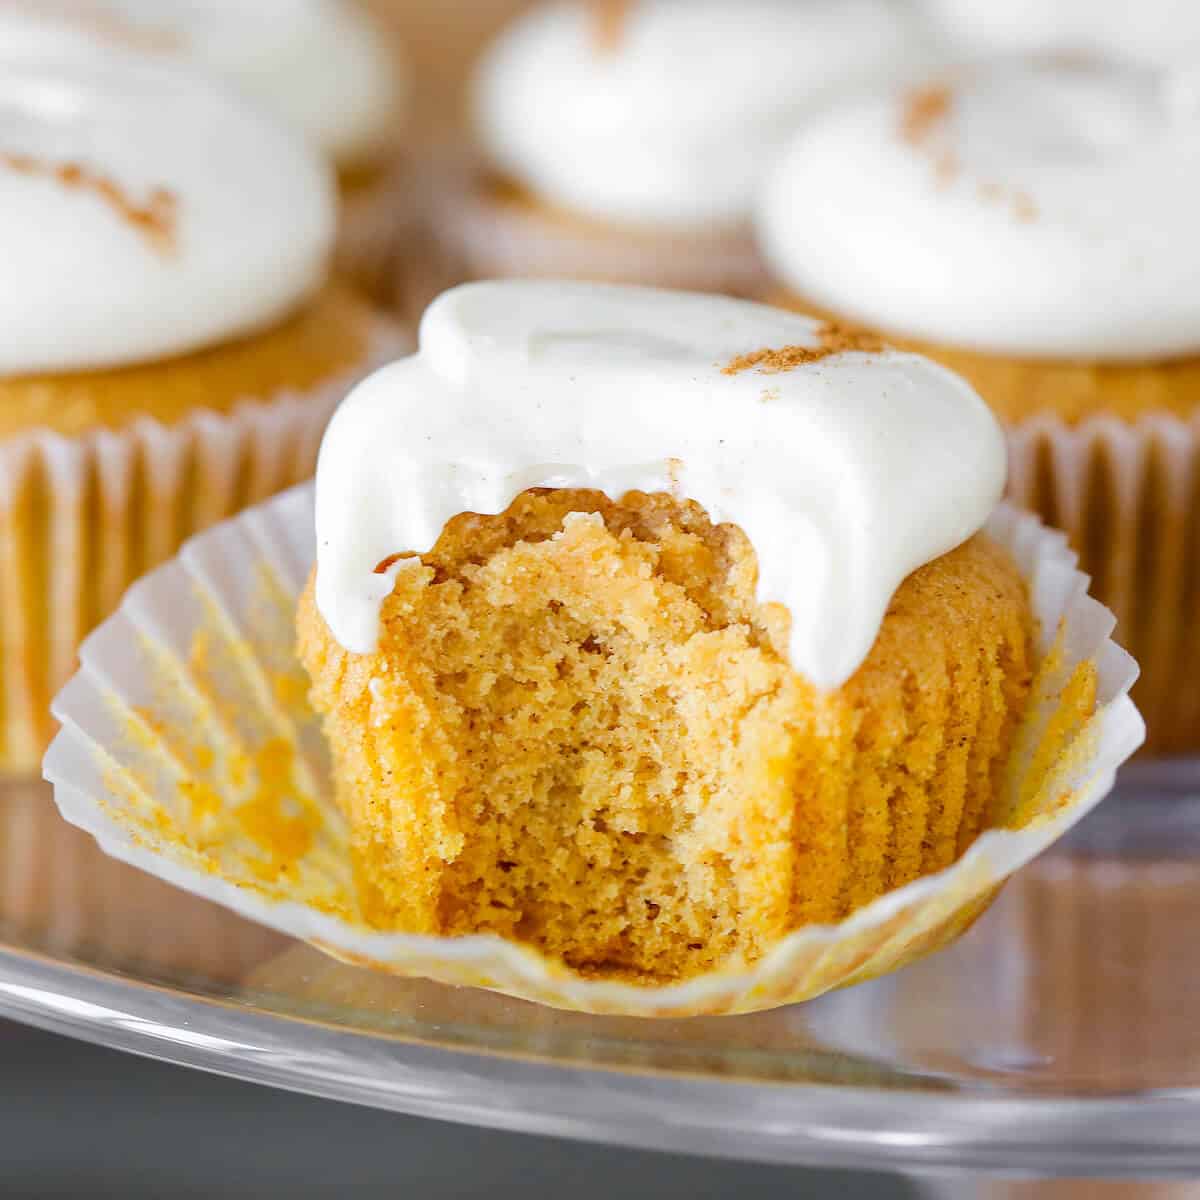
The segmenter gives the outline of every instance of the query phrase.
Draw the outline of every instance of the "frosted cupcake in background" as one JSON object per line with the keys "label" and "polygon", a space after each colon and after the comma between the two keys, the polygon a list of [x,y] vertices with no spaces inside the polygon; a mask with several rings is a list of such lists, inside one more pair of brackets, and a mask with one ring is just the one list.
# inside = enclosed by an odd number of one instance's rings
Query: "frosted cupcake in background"
{"label": "frosted cupcake in background", "polygon": [[1200,640],[1195,631],[1195,595],[1200,576],[1200,517],[1195,510],[1200,458],[1200,246],[1193,233],[1200,206],[1200,115],[1192,95],[1160,73],[1133,66],[1013,61],[963,72],[950,83],[856,99],[813,119],[793,141],[766,190],[758,227],[781,302],[850,321],[947,364],[971,381],[1010,429],[1011,493],[1069,535],[1100,599],[1119,616],[1118,635],[1143,665],[1136,697],[1147,719],[1151,746],[1165,752],[1200,746]]}
{"label": "frosted cupcake in background", "polygon": [[884,0],[645,0],[639,3],[569,1],[538,6],[512,24],[485,52],[473,83],[472,111],[482,159],[453,178],[435,216],[439,238],[458,275],[579,277],[741,293],[756,291],[763,277],[748,225],[755,194],[767,167],[800,117],[841,87],[910,70],[925,57],[915,25],[903,10]]}
{"label": "frosted cupcake in background", "polygon": [[95,48],[60,59],[0,58],[0,396],[0,770],[33,771],[53,730],[48,701],[74,668],[80,638],[114,607],[131,580],[169,555],[190,534],[310,474],[327,416],[353,381],[398,343],[394,333],[358,295],[328,279],[336,226],[336,195],[329,169],[307,145],[232,90],[182,65]]}
{"label": "frosted cupcake in background", "polygon": [[407,68],[395,40],[354,0],[71,0],[0,0],[0,55],[41,54],[101,46],[160,57],[182,57],[220,76],[306,137],[336,168],[340,201],[338,266],[378,297],[389,279],[389,262],[404,224],[406,205],[399,153],[407,88]]}
{"label": "frosted cupcake in background", "polygon": [[975,56],[1042,52],[1122,58],[1148,65],[1166,66],[1200,60],[1200,6],[1189,0],[1058,0],[921,0],[920,9],[935,33],[944,40],[949,51]]}

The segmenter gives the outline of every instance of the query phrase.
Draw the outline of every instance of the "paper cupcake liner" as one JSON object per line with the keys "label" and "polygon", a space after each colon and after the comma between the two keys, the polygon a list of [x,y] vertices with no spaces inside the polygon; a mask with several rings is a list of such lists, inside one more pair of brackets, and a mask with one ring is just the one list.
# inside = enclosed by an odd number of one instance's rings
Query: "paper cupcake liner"
{"label": "paper cupcake liner", "polygon": [[399,285],[406,279],[405,266],[412,257],[420,261],[426,253],[421,232],[424,227],[424,193],[412,162],[407,159],[399,159],[375,180],[342,198],[334,260],[335,270],[380,306],[395,311],[409,333],[417,327],[412,306],[404,302],[408,291]]}
{"label": "paper cupcake liner", "polygon": [[149,971],[160,977],[195,977],[210,982],[238,983],[292,944],[276,932],[248,921],[223,908],[175,889],[102,853],[92,838],[62,821],[51,799],[50,788],[40,780],[10,780],[0,785],[0,923],[26,943],[55,954],[80,957],[118,969]]}
{"label": "paper cupcake liner", "polygon": [[[1006,877],[1059,837],[1110,789],[1117,767],[1137,748],[1145,731],[1127,692],[1137,672],[1132,660],[1109,640],[1113,616],[1090,598],[1063,537],[1004,505],[989,522],[988,533],[1009,549],[1027,581],[1040,632],[1035,689],[1017,735],[996,822],[1021,821],[1020,829],[989,828],[953,866],[898,889],[834,926],[808,926],[789,935],[753,967],[714,973],[662,988],[583,978],[531,948],[485,934],[455,939],[374,931],[361,918],[345,823],[332,797],[330,770],[318,719],[306,702],[307,679],[294,653],[294,609],[315,557],[312,488],[307,484],[192,540],[179,557],[133,587],[116,615],[85,643],[81,670],[54,703],[63,727],[44,764],[62,814],[92,834],[108,853],[357,965],[456,984],[481,986],[554,1006],[598,1013],[667,1016],[751,1011],[796,1001],[894,969],[950,941],[984,910]],[[1094,668],[1097,710],[1079,729],[1064,721],[1063,691]]]}
{"label": "paper cupcake liner", "polygon": [[763,294],[768,278],[749,227],[728,232],[664,233],[610,227],[496,199],[489,194],[476,167],[451,164],[441,167],[430,222],[441,273],[456,282],[469,279],[518,277],[570,278],[712,292],[752,297]]}
{"label": "paper cupcake liner", "polygon": [[1134,422],[1101,415],[1071,426],[1054,415],[1032,417],[1010,430],[1010,493],[1015,502],[1064,531],[1081,558],[1081,568],[1092,577],[1092,593],[1117,615],[1117,635],[1141,665],[1141,674],[1133,695],[1145,717],[1149,732],[1148,749],[1166,754],[1200,748],[1200,623],[1195,618],[1200,599],[1200,419],[1186,420],[1167,414],[1150,414]]}
{"label": "paper cupcake liner", "polygon": [[402,343],[390,325],[380,321],[363,366],[309,390],[244,402],[225,414],[199,410],[172,426],[145,417],[120,430],[99,429],[75,437],[37,429],[0,441],[0,772],[35,772],[55,727],[49,712],[50,699],[75,670],[77,650],[84,636],[117,607],[128,584],[173,554],[188,536],[305,478],[312,474],[325,425],[341,397],[366,371],[398,353]]}

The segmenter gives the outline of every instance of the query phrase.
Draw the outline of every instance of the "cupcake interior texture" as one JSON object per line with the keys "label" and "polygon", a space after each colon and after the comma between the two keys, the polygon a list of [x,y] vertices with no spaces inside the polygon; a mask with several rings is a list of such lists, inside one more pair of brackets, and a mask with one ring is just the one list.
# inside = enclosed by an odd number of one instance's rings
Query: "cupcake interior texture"
{"label": "cupcake interior texture", "polygon": [[809,922],[837,920],[884,892],[952,862],[987,823],[1031,675],[1031,626],[1025,589],[1010,558],[981,535],[912,574],[898,590],[870,655],[846,687],[819,691],[788,665],[786,609],[755,602],[755,550],[736,526],[712,524],[695,503],[635,491],[615,502],[594,491],[537,489],[523,493],[499,516],[456,516],[417,568],[400,572],[383,609],[379,650],[368,658],[347,653],[333,640],[307,592],[300,619],[301,648],[339,767],[339,802],[348,816],[369,918],[381,927],[450,935],[489,931],[530,943],[583,972],[665,981],[759,957],[790,930]]}
{"label": "cupcake interior texture", "polygon": [[318,562],[299,609],[300,652],[332,750],[337,799],[348,820],[365,918],[378,928],[451,936],[490,931],[532,946],[581,973],[659,983],[756,961],[796,927],[839,920],[882,894],[953,862],[983,829],[998,820],[1009,752],[1031,688],[1034,631],[1029,599],[1015,563],[980,531],[1003,486],[1003,443],[988,409],[961,381],[917,357],[883,350],[784,312],[729,299],[597,284],[471,284],[445,294],[425,314],[420,352],[367,380],[342,406],[324,440],[316,487]]}

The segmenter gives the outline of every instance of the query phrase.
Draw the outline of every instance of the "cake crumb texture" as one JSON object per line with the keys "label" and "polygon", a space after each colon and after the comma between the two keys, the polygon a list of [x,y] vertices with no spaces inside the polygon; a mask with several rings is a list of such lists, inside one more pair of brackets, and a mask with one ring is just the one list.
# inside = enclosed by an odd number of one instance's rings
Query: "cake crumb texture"
{"label": "cake crumb texture", "polygon": [[333,639],[307,588],[298,617],[300,648],[334,755],[339,804],[348,818],[366,916],[376,927],[442,935],[494,932],[532,945],[583,973],[656,984],[754,961],[800,924],[838,920],[887,890],[951,863],[990,822],[1010,741],[1029,692],[1032,620],[1023,582],[1009,557],[982,534],[911,575],[898,590],[868,660],[842,688],[822,694],[788,666],[788,614],[782,606],[757,604],[755,553],[740,529],[710,523],[699,506],[663,495],[629,494],[618,503],[590,490],[532,490],[498,516],[460,515],[448,523],[433,551],[401,568],[382,610],[379,648],[367,656],[347,652]]}

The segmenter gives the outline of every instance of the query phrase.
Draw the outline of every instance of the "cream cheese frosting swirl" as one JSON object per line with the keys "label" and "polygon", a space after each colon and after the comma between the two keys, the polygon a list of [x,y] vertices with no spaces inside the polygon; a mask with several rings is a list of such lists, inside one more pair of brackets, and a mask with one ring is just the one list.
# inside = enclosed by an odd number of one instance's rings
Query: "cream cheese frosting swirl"
{"label": "cream cheese frosting swirl", "polygon": [[834,90],[871,79],[910,73],[927,58],[915,24],[904,10],[886,0],[650,0],[631,4],[613,35],[597,29],[596,4],[573,0],[537,7],[511,26],[486,53],[475,81],[474,112],[479,138],[494,166],[545,199],[582,214],[613,222],[680,227],[733,224],[747,218],[765,169],[802,114]]}
{"label": "cream cheese frosting swirl", "polygon": [[740,525],[758,552],[759,598],[789,608],[791,665],[820,687],[837,687],[857,669],[873,644],[894,591],[908,574],[977,532],[1000,497],[1006,468],[1003,438],[987,407],[960,377],[915,354],[847,349],[814,321],[761,305],[714,296],[594,284],[511,281],[469,284],[444,293],[424,314],[418,353],[378,372],[355,390],[336,413],[322,445],[316,483],[317,603],[335,638],[351,652],[368,653],[377,645],[380,606],[411,557],[386,565],[399,552],[429,550],[448,519],[460,512],[498,513],[525,489],[538,486],[595,488],[616,499],[631,489],[673,493],[700,503],[713,521]]}
{"label": "cream cheese frosting swirl", "polygon": [[230,90],[178,64],[164,64],[119,52],[94,52],[58,60],[0,55],[0,372],[14,375],[102,368],[173,356],[257,330],[284,317],[323,282],[335,230],[335,198],[329,169],[305,143]]}
{"label": "cream cheese frosting swirl", "polygon": [[1200,6],[1193,0],[923,0],[922,7],[933,28],[948,41],[948,49],[976,54],[1033,53],[1045,52],[1080,53],[1129,59],[1149,65],[1200,63]]}
{"label": "cream cheese frosting swirl", "polygon": [[399,58],[364,12],[348,0],[9,0],[0,0],[0,53],[57,54],[68,48],[106,47],[164,55],[180,55],[222,75],[306,135],[339,165],[349,167],[371,162],[393,138],[404,84]]}
{"label": "cream cheese frosting swirl", "polygon": [[813,119],[791,143],[765,192],[758,226],[768,262],[785,284],[812,303],[887,330],[942,344],[1022,357],[1134,362],[1200,352],[1200,241],[1194,234],[1200,209],[1200,100],[1171,77],[1133,66],[1009,61],[968,70],[947,85],[861,98]]}

